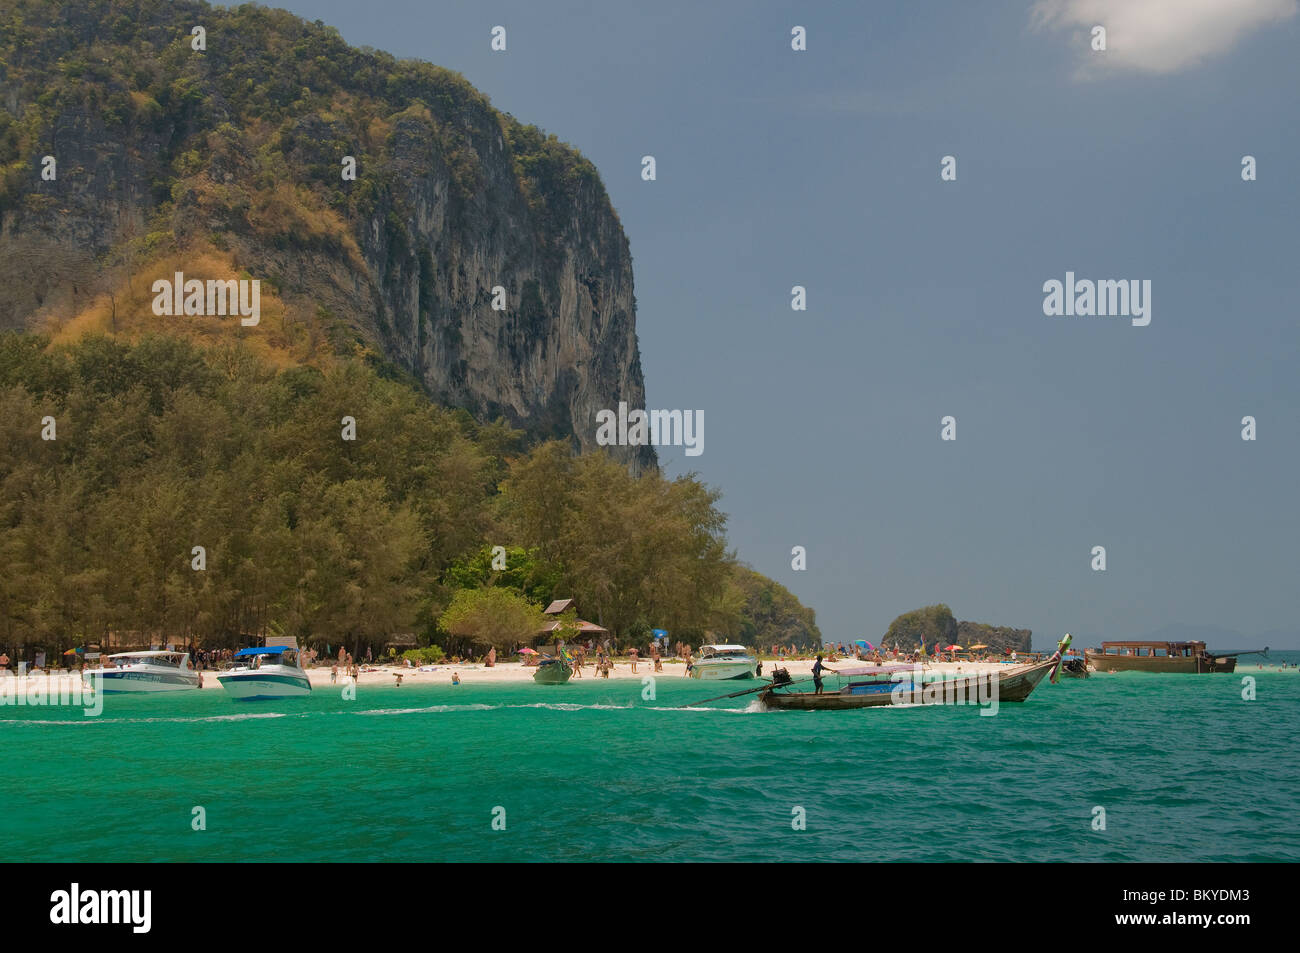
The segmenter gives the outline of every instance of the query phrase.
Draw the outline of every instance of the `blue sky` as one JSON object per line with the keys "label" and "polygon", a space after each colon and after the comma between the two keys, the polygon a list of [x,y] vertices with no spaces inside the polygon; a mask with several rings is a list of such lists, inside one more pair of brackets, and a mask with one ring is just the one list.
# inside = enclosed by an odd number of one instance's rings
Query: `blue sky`
{"label": "blue sky", "polygon": [[[812,605],[828,639],[873,638],[900,612],[943,600],[959,618],[1032,628],[1040,648],[1068,630],[1085,646],[1182,622],[1218,626],[1300,648],[1296,610],[1300,456],[1300,271],[1294,262],[1300,215],[1300,21],[1294,0],[1092,0],[836,3],[598,3],[291,0],[285,8],[338,27],[346,40],[459,70],[500,108],[573,144],[598,166],[632,246],[648,406],[705,411],[704,454],[660,450],[668,473],[694,472],[721,489],[737,554]],[[1153,320],[1141,329],[1118,317],[1045,317],[1042,284],[1071,270],[1081,278],[1150,279]],[[1092,23],[1109,24],[1106,53],[1089,51]],[[956,156],[958,181],[940,182],[941,156]],[[507,27],[507,52],[489,50],[491,27]],[[1257,157],[1258,181],[1241,181],[1241,156]],[[791,311],[790,288],[807,287],[808,311]],[[808,51],[790,50],[793,25],[807,27]],[[644,154],[656,156],[658,181],[640,180]],[[942,416],[957,418],[957,440],[940,441]],[[807,571],[791,570],[792,546],[807,547]],[[1257,418],[1258,440],[1241,440],[1242,416]],[[1090,569],[1095,545],[1106,546],[1107,571]]]}

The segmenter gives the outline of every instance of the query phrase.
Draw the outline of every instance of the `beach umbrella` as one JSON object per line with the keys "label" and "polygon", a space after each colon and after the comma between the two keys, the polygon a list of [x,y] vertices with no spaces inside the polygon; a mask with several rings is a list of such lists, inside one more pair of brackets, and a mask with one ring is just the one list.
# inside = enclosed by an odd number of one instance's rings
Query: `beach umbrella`
{"label": "beach umbrella", "polygon": [[954,644],[944,647],[943,651],[948,651],[963,650],[962,646]]}
{"label": "beach umbrella", "polygon": [[988,648],[988,645],[980,643],[982,644],[976,644],[971,646],[971,650],[976,650]]}
{"label": "beach umbrella", "polygon": [[855,644],[859,646],[869,647],[870,644],[865,640],[856,640]]}
{"label": "beach umbrella", "polygon": [[537,652],[531,648],[526,647],[519,650],[517,654],[537,654]]}

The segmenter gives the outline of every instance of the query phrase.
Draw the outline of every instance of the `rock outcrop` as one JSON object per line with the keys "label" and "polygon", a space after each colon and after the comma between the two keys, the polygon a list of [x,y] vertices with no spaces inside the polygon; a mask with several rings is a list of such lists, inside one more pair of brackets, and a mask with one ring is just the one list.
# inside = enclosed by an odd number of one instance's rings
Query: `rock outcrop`
{"label": "rock outcrop", "polygon": [[[499,416],[538,437],[564,436],[581,450],[594,448],[597,410],[644,404],[629,246],[595,168],[571,148],[497,111],[459,75],[427,64],[350,48],[332,28],[261,7],[218,8],[190,0],[74,0],[42,3],[4,0],[0,4],[0,320],[0,328],[169,329],[149,310],[151,279],[176,269],[201,278],[259,278],[271,303],[263,326],[243,329],[234,321],[213,324],[238,336],[262,335],[302,363],[357,350],[415,377],[431,397],[487,418]],[[655,465],[652,447],[612,448],[633,469]],[[203,27],[203,49],[195,49],[197,26]]]}

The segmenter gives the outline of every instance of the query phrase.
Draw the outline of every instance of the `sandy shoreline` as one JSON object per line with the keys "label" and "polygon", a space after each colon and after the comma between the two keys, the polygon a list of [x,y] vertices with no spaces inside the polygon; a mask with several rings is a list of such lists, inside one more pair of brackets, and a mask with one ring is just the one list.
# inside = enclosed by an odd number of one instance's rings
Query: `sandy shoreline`
{"label": "sandy shoreline", "polygon": [[[441,664],[421,670],[395,665],[364,666],[358,677],[358,685],[395,685],[400,673],[403,685],[450,685],[454,674],[459,675],[461,684],[490,684],[531,682],[537,668],[514,662],[502,662],[490,668],[481,663]],[[621,679],[641,679],[648,675],[677,680],[686,680],[685,663],[676,661],[664,661],[662,672],[655,672],[653,661],[637,661],[635,673],[629,660],[614,663],[608,679],[597,678],[593,664],[584,665],[581,677],[571,678],[572,683]],[[1009,665],[997,663],[931,663],[923,667],[927,677],[975,674],[1005,670]],[[778,662],[763,661],[764,676],[769,676],[774,668],[783,667],[795,678],[809,676],[813,660],[786,660]],[[344,685],[347,680],[341,669],[336,683],[332,683],[329,666],[318,666],[305,670],[314,688],[328,688],[331,684]],[[202,673],[204,690],[219,690],[218,670],[206,670]],[[61,682],[79,679],[75,673],[60,671],[49,675],[50,684],[57,689]],[[848,659],[831,665],[831,669],[854,669],[870,664]],[[744,687],[747,681],[757,687],[758,679],[715,683]],[[43,678],[40,673],[27,678]]]}

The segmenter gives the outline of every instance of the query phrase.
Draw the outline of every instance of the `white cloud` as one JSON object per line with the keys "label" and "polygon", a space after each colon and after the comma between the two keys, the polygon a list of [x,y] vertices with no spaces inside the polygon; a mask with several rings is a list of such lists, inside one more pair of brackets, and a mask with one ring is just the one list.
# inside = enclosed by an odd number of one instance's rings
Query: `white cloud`
{"label": "white cloud", "polygon": [[[1030,11],[1033,25],[1045,28],[1081,28],[1076,41],[1087,56],[1085,63],[1089,71],[1118,67],[1154,73],[1171,73],[1195,66],[1230,49],[1243,36],[1296,15],[1299,0],[1038,0]],[[1098,25],[1106,27],[1107,51],[1094,54],[1089,47],[1091,27]]]}

